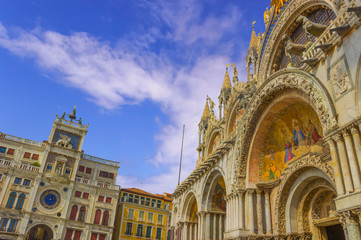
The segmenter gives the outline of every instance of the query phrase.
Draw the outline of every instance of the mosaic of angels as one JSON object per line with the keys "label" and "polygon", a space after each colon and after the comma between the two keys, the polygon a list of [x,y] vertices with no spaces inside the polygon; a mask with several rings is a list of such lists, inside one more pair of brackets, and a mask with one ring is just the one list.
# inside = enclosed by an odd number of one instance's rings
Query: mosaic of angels
{"label": "mosaic of angels", "polygon": [[306,154],[312,152],[322,152],[322,130],[318,119],[312,108],[304,104],[298,103],[280,112],[273,122],[266,136],[261,155],[260,174],[261,181],[267,181],[279,179],[283,170],[287,167],[289,163]]}

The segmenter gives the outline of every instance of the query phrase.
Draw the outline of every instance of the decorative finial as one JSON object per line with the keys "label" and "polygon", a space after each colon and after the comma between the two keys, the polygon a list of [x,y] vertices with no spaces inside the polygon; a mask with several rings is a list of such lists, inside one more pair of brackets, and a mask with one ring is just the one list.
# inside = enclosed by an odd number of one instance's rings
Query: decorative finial
{"label": "decorative finial", "polygon": [[228,71],[228,66],[230,66],[230,64],[226,64],[226,71]]}
{"label": "decorative finial", "polygon": [[252,27],[254,30],[254,26],[256,22],[256,21],[253,21],[252,23]]}

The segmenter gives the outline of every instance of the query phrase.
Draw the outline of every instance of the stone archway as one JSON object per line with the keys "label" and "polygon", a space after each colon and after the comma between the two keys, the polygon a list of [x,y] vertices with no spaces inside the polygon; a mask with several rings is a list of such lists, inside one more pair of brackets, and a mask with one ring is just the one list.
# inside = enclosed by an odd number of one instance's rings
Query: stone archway
{"label": "stone archway", "polygon": [[183,221],[182,226],[179,227],[177,233],[177,240],[184,239],[194,240],[198,239],[199,226],[198,221],[198,205],[196,197],[194,193],[193,192],[189,192],[186,196],[183,202],[183,206],[182,217]]}
{"label": "stone archway", "polygon": [[[290,104],[286,101],[302,102],[306,104],[312,109],[319,120],[323,136],[325,136],[337,127],[336,111],[330,95],[325,87],[319,79],[303,71],[292,69],[293,70],[286,69],[279,71],[268,79],[257,91],[247,107],[243,116],[242,123],[236,142],[235,175],[235,186],[242,188],[246,187],[247,170],[249,167],[249,161],[250,149],[254,149],[253,145],[255,141],[256,132],[260,127],[270,110],[272,104],[279,99],[279,103],[284,103],[283,108]],[[281,111],[279,108],[277,111]]]}
{"label": "stone archway", "polygon": [[33,226],[28,232],[25,239],[28,240],[52,240],[53,238],[53,230],[48,226],[44,224],[40,224]]}
{"label": "stone archway", "polygon": [[202,226],[205,226],[202,239],[219,240],[223,239],[224,234],[225,230],[226,206],[226,186],[224,178],[220,170],[214,169],[208,176],[202,191],[202,210],[204,211],[203,222]]}

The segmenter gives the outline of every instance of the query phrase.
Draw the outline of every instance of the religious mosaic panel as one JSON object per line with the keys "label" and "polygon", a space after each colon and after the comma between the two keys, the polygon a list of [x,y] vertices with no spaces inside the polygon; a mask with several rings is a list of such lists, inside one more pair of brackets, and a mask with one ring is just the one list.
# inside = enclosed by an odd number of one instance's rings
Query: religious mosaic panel
{"label": "religious mosaic panel", "polygon": [[300,103],[298,103],[287,108],[280,112],[271,125],[265,138],[261,153],[260,176],[260,181],[267,181],[279,179],[284,169],[288,166],[289,162],[293,161],[306,154],[312,152],[323,152],[322,137],[322,131],[321,126],[316,114],[310,106]]}
{"label": "religious mosaic panel", "polygon": [[234,117],[231,127],[231,129],[230,133],[232,133],[236,130],[240,123],[242,116],[244,112],[244,109],[239,109]]}
{"label": "religious mosaic panel", "polygon": [[225,183],[222,177],[217,182],[214,190],[214,194],[212,198],[212,209],[215,210],[219,210],[226,211],[226,203],[225,199],[224,199],[226,195],[225,184]]}
{"label": "religious mosaic panel", "polygon": [[77,135],[69,133],[64,131],[58,130],[56,130],[54,135],[53,142],[55,144],[67,148],[75,150],[78,150],[79,145],[81,137]]}
{"label": "religious mosaic panel", "polygon": [[219,146],[221,142],[220,135],[221,134],[217,134],[213,141],[211,145],[210,153],[212,153],[214,150],[215,149]]}

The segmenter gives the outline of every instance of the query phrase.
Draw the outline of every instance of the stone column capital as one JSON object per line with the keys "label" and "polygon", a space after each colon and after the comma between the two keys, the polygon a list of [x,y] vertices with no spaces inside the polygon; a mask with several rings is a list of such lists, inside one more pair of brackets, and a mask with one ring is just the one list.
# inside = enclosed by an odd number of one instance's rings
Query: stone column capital
{"label": "stone column capital", "polygon": [[350,133],[349,133],[348,129],[344,128],[346,129],[344,129],[340,132],[342,132],[342,135],[344,138],[345,139],[350,137]]}
{"label": "stone column capital", "polygon": [[348,210],[346,211],[340,212],[336,215],[338,215],[341,222],[341,223],[346,224],[357,224],[358,220],[358,214],[356,210]]}
{"label": "stone column capital", "polygon": [[332,137],[333,140],[338,143],[339,142],[343,141],[343,138],[341,133],[339,132],[334,135]]}
{"label": "stone column capital", "polygon": [[359,134],[358,127],[359,126],[353,125],[352,125],[350,129],[352,135],[354,135]]}

